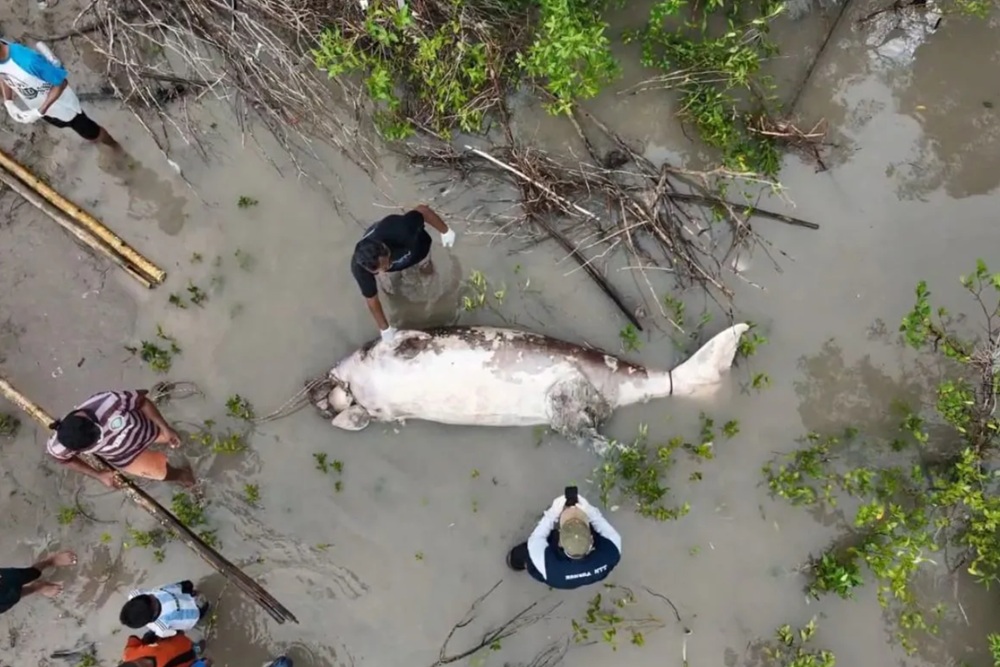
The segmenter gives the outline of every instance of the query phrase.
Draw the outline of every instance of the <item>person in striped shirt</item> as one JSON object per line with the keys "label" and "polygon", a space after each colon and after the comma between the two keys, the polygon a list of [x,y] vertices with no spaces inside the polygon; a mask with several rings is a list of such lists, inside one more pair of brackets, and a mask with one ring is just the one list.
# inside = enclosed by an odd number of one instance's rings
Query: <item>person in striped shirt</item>
{"label": "person in striped shirt", "polygon": [[194,628],[207,612],[209,604],[201,599],[192,582],[187,580],[150,590],[132,590],[120,613],[120,621],[126,626],[133,629],[147,628],[149,637],[169,638],[180,632],[184,632]]}
{"label": "person in striped shirt", "polygon": [[54,432],[46,444],[48,454],[70,469],[98,480],[112,488],[117,485],[115,471],[98,471],[77,457],[85,453],[99,456],[116,469],[134,475],[151,479],[174,482],[186,486],[193,486],[195,481],[190,467],[175,468],[171,466],[166,454],[148,449],[155,444],[165,444],[175,449],[181,445],[180,437],[167,423],[153,402],[148,399],[146,389],[98,392],[76,407],[66,416],[49,426]]}

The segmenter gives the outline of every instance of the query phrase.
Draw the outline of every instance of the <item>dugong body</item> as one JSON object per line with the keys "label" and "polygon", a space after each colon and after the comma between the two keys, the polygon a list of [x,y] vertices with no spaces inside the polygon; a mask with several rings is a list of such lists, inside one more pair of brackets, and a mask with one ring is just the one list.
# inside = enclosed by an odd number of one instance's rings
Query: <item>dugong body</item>
{"label": "dugong body", "polygon": [[716,387],[733,362],[741,336],[750,327],[738,323],[716,335],[694,355],[672,371],[650,370],[599,350],[524,331],[492,327],[445,327],[420,331],[400,331],[393,342],[372,341],[337,363],[323,381],[315,383],[309,394],[314,405],[339,428],[359,431],[371,421],[394,421],[412,418],[448,424],[495,426],[547,425],[566,436],[596,435],[595,429],[618,407],[673,395],[698,395]]}

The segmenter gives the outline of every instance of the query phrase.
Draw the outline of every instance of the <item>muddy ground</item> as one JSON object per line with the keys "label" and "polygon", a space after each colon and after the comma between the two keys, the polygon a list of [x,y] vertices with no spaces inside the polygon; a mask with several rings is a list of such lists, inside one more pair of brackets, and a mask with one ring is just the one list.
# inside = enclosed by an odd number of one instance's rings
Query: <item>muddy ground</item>
{"label": "muddy ground", "polygon": [[[949,310],[964,309],[957,278],[996,243],[998,91],[985,66],[1000,57],[997,21],[947,20],[906,61],[878,54],[879,40],[852,24],[877,4],[856,1],[839,27],[797,109],[806,124],[826,117],[836,143],[829,172],[790,156],[781,175],[798,216],[820,223],[819,232],[760,222],[778,264],[757,252],[742,281],[734,279],[740,316],[760,323],[770,342],[711,402],[662,402],[618,412],[607,431],[625,439],[646,422],[654,439],[692,432],[700,411],[740,422],[741,432],[704,465],[682,459],[671,482],[674,496],[693,508],[684,519],[659,525],[621,510],[609,516],[624,536],[624,560],[610,580],[638,591],[630,616],[658,616],[666,627],[646,632],[646,646],[573,645],[565,663],[586,667],[624,660],[637,667],[680,664],[686,625],[686,655],[691,666],[750,663],[748,644],[784,623],[800,625],[820,613],[817,645],[834,651],[840,665],[989,663],[983,649],[996,605],[964,583],[956,590],[969,616],[911,659],[892,645],[871,586],[852,601],[807,601],[797,568],[838,533],[803,513],[766,497],[759,467],[808,430],[890,428],[893,399],[919,400],[936,378],[921,375],[894,335],[918,279],[926,279]],[[454,251],[433,250],[442,280],[431,308],[398,307],[406,324],[500,321],[497,313],[461,311],[459,280],[477,269],[508,292],[499,314],[521,326],[615,350],[624,320],[551,243],[530,248],[494,238],[492,227],[466,217],[485,192],[446,187],[436,175],[408,171],[386,156],[384,178],[375,184],[337,155],[324,156],[329,184],[340,178],[339,210],[325,193],[289,173],[279,174],[241,137],[227,108],[207,102],[190,110],[205,130],[209,161],[176,138],[168,151],[192,187],[179,178],[132,116],[108,101],[89,107],[140,163],[124,174],[104,171],[95,149],[41,124],[28,131],[4,118],[1,144],[168,271],[167,284],[148,292],[103,260],[93,257],[46,218],[6,193],[0,206],[0,368],[23,392],[56,414],[98,389],[148,386],[159,379],[123,348],[154,337],[158,324],[183,348],[168,378],[196,382],[205,393],[165,407],[168,418],[190,423],[225,418],[225,398],[238,392],[266,413],[376,332],[346,266],[360,229],[386,213],[424,200],[460,232]],[[45,549],[76,548],[82,560],[60,600],[27,599],[0,619],[10,633],[2,664],[64,664],[49,652],[95,641],[102,664],[114,665],[125,639],[116,618],[126,590],[190,577],[220,603],[209,651],[219,665],[249,666],[286,650],[303,666],[433,664],[448,631],[476,597],[503,580],[482,611],[481,622],[498,621],[540,598],[563,604],[547,619],[487,654],[454,663],[496,666],[528,662],[543,646],[569,638],[571,618],[580,618],[595,590],[558,594],[505,570],[503,556],[566,483],[585,480],[597,459],[556,437],[539,442],[533,430],[449,428],[419,422],[340,433],[307,410],[261,427],[244,455],[214,455],[192,443],[185,451],[206,483],[210,521],[228,558],[243,565],[297,615],[300,623],[280,625],[230,589],[183,544],[167,544],[164,563],[131,542],[126,528],[151,529],[154,521],[112,491],[57,469],[42,456],[46,432],[30,423],[5,447],[2,563],[26,564]],[[669,95],[621,96],[613,89],[587,106],[656,156],[697,162],[704,157],[675,124]],[[776,31],[785,53],[774,69],[788,91],[799,81],[838,7],[821,5],[784,20]],[[60,33],[74,11],[70,0],[44,13],[28,2],[0,10],[5,35]],[[515,116],[520,134],[551,150],[574,150],[574,131],[523,103]],[[685,356],[661,330],[650,330],[632,358],[650,365],[669,366]],[[78,91],[98,84],[70,41],[54,49],[71,65]],[[209,294],[202,307],[175,308],[167,302],[193,282]],[[627,271],[612,271],[614,282],[637,304],[640,287]],[[618,91],[642,79],[633,52],[623,51],[627,69]],[[761,393],[746,387],[751,371],[767,371],[774,385]],[[344,462],[342,475],[317,471],[314,453]],[[90,515],[61,526],[56,515],[78,503]],[[259,485],[259,509],[243,500],[244,484]],[[643,586],[670,598],[683,622]],[[168,505],[172,490],[153,486],[150,491]],[[479,635],[455,638],[455,653]],[[259,200],[257,206],[237,207],[240,196]]]}

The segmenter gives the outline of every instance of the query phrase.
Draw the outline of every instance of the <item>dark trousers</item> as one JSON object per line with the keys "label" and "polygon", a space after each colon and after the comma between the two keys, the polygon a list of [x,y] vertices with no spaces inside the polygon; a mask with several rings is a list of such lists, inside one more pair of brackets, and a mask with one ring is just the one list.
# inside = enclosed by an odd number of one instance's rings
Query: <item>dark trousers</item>
{"label": "dark trousers", "polygon": [[39,579],[42,575],[41,571],[33,567],[26,568],[0,568],[0,613],[6,612],[20,600],[23,587]]}
{"label": "dark trousers", "polygon": [[523,542],[510,550],[507,556],[507,564],[513,571],[522,571],[526,570],[529,560],[529,554],[527,542]]}

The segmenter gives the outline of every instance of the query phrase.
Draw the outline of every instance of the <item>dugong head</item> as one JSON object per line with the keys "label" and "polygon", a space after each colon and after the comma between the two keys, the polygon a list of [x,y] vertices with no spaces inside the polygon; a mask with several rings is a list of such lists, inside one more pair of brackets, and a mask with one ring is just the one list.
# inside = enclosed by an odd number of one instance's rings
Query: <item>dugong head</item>
{"label": "dugong head", "polygon": [[356,404],[354,398],[348,389],[339,383],[335,383],[328,393],[327,400],[330,411],[335,415],[330,422],[334,426],[346,430],[356,431],[364,429],[371,422],[371,416],[363,406]]}
{"label": "dugong head", "polygon": [[328,395],[328,404],[335,414],[345,411],[351,406],[354,401],[347,389],[338,384],[331,389]]}

